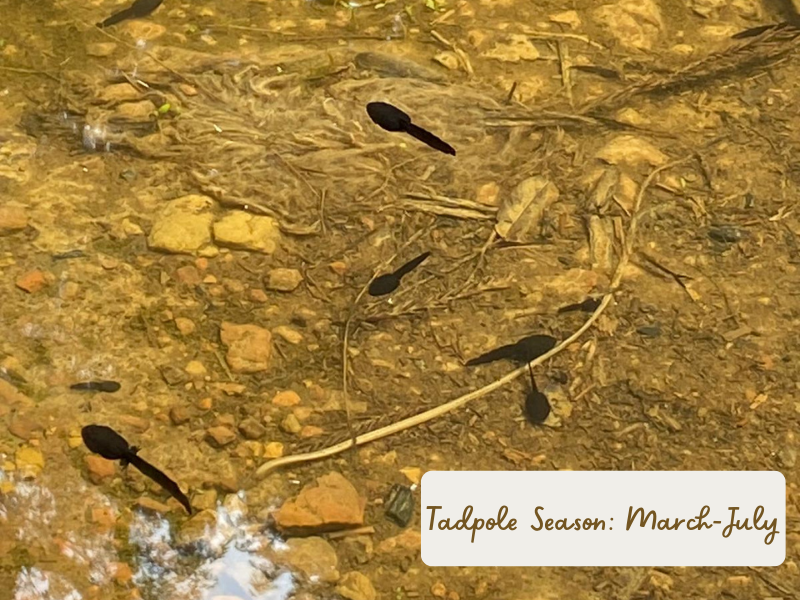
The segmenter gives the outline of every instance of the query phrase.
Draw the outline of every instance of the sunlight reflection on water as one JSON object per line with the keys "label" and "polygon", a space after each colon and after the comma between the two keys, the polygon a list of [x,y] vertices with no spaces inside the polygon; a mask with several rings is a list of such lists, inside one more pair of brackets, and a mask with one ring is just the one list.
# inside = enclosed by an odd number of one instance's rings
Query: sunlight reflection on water
{"label": "sunlight reflection on water", "polygon": [[[139,589],[143,598],[157,598],[161,600],[212,600],[224,597],[240,600],[287,600],[295,591],[295,578],[292,572],[277,567],[259,553],[267,547],[280,548],[284,543],[261,528],[233,505],[227,508],[220,503],[216,510],[216,524],[206,527],[190,551],[179,546],[168,520],[164,516],[135,511],[127,533],[132,552],[133,582]],[[83,600],[76,586],[87,585],[111,586],[116,562],[121,560],[117,553],[113,532],[83,534],[70,532],[60,545],[61,555],[81,568],[88,581],[69,580],[63,575],[46,571],[39,566],[21,567],[17,575],[13,600]],[[0,470],[0,481],[14,483],[14,490],[0,497],[0,521],[12,525],[18,539],[28,545],[35,540],[50,540],[61,525],[57,520],[56,497],[36,480],[16,480],[15,473]],[[87,503],[93,506],[109,506],[106,499],[93,498]]]}

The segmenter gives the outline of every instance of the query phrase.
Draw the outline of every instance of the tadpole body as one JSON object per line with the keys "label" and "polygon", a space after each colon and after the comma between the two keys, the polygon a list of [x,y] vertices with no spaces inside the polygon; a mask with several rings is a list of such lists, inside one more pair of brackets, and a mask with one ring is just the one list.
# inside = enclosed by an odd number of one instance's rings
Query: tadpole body
{"label": "tadpole body", "polygon": [[143,18],[151,13],[162,4],[163,0],[135,0],[131,6],[112,15],[97,25],[97,27],[102,28],[108,27],[119,23],[129,19]]}
{"label": "tadpole body", "polygon": [[412,123],[411,117],[406,113],[393,105],[383,102],[372,102],[367,105],[367,112],[372,121],[388,132],[403,132],[408,134],[432,148],[444,153],[455,156],[457,151],[451,146],[430,132]]}
{"label": "tadpole body", "polygon": [[399,286],[402,278],[415,269],[430,256],[430,252],[425,252],[410,261],[409,261],[393,272],[382,275],[373,280],[368,289],[369,296],[377,297],[389,294],[396,290]]}

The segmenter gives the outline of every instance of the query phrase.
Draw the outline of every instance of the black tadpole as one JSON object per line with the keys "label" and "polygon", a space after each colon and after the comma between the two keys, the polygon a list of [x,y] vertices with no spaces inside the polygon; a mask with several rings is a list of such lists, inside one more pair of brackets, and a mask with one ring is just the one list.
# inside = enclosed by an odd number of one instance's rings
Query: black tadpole
{"label": "black tadpole", "polygon": [[135,0],[131,6],[110,16],[102,22],[97,24],[97,27],[103,28],[108,27],[129,19],[133,19],[145,17],[151,13],[162,4],[163,0]]}
{"label": "black tadpole", "polygon": [[551,412],[551,408],[548,399],[543,393],[538,390],[530,363],[528,363],[528,368],[530,376],[532,388],[526,397],[525,404],[525,413],[529,422],[534,425],[540,425],[545,421]]}
{"label": "black tadpole", "polygon": [[368,289],[369,295],[376,297],[386,295],[396,290],[400,283],[402,278],[416,268],[430,256],[430,252],[425,252],[410,261],[391,273],[382,275],[373,280]]}
{"label": "black tadpole", "polygon": [[538,357],[550,351],[555,345],[557,340],[551,336],[540,334],[534,334],[521,339],[514,343],[501,346],[466,362],[466,366],[473,366],[487,364],[499,360],[511,360],[517,363],[529,363]]}
{"label": "black tadpole", "polygon": [[587,312],[594,312],[601,303],[603,298],[589,298],[581,302],[560,307],[556,313],[560,314],[577,311]]}
{"label": "black tadpole", "polygon": [[430,132],[412,123],[410,116],[395,106],[382,102],[373,102],[367,104],[366,110],[372,121],[388,132],[404,132],[408,134],[432,148],[447,154],[455,156],[457,151],[451,146]]}
{"label": "black tadpole", "polygon": [[85,444],[90,451],[99,455],[108,460],[119,460],[123,468],[129,464],[137,468],[141,473],[152,480],[166,490],[177,500],[181,503],[190,515],[194,513],[189,500],[174,481],[157,468],[138,456],[138,448],[129,444],[121,435],[111,428],[103,425],[89,425],[81,429],[81,435]]}
{"label": "black tadpole", "polygon": [[89,381],[77,383],[70,386],[70,389],[78,391],[94,391],[112,393],[119,391],[121,387],[120,383],[113,381],[99,380],[101,381]]}

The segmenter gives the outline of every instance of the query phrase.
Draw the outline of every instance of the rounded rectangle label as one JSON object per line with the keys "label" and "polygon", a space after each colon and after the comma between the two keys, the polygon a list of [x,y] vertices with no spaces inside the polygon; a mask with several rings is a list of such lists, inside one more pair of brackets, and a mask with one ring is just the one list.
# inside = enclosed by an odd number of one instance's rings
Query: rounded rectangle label
{"label": "rounded rectangle label", "polygon": [[786,522],[785,477],[778,471],[573,471],[545,472],[481,471],[431,471],[424,474],[421,484],[422,559],[428,566],[615,566],[620,567],[657,566],[778,566],[784,561],[786,549]]}

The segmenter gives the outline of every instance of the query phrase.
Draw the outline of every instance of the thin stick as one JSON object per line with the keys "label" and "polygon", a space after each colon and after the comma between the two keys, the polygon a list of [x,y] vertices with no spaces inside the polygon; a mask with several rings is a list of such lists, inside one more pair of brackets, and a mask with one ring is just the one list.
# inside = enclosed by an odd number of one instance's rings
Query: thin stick
{"label": "thin stick", "polygon": [[345,325],[342,349],[342,361],[343,367],[342,380],[343,390],[342,390],[347,422],[348,433],[351,439],[347,442],[343,442],[349,447],[351,443],[354,448],[358,445],[357,440],[352,427],[352,420],[347,388],[348,388],[348,347],[350,327],[359,303],[368,289],[370,285],[378,276],[385,269],[395,260],[399,253],[422,236],[427,231],[424,229],[418,231],[407,240],[395,254],[377,268],[368,282],[362,288],[353,303]]}
{"label": "thin stick", "polygon": [[689,157],[663,165],[650,173],[641,186],[636,199],[625,246],[609,290],[597,308],[579,329],[548,352],[538,357],[524,366],[519,367],[496,381],[437,407],[333,446],[314,452],[288,456],[272,460],[259,467],[256,472],[256,478],[262,479],[274,470],[287,465],[308,462],[336,455],[353,446],[360,446],[383,438],[432,420],[451,412],[510,383],[529,369],[542,364],[559,353],[579,339],[584,333],[590,329],[609,305],[622,280],[622,275],[628,263],[638,222],[638,215],[645,192],[657,174],[693,159]]}

